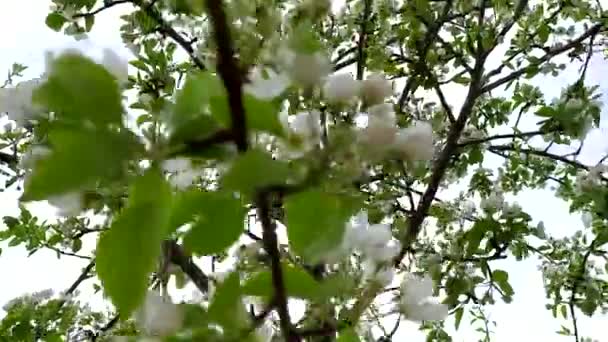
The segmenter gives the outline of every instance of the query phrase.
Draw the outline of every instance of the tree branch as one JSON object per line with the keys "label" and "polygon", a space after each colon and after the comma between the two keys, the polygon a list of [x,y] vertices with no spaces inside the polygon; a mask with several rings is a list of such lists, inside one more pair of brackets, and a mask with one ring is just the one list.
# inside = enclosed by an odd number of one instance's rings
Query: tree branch
{"label": "tree branch", "polygon": [[363,12],[361,18],[359,38],[357,46],[357,69],[356,80],[362,80],[365,68],[366,62],[366,53],[365,49],[367,41],[367,29],[369,18],[372,8],[372,0],[364,0],[364,7]]}
{"label": "tree branch", "polygon": [[90,12],[84,13],[79,13],[72,16],[73,19],[84,17],[90,17],[115,6],[118,5],[132,2],[132,0],[116,0],[112,1],[104,1],[104,6],[101,7],[94,10]]}
{"label": "tree branch", "polygon": [[577,38],[561,46],[549,50],[546,54],[539,58],[536,62],[515,71],[493,82],[486,85],[482,88],[481,93],[488,92],[504,84],[514,80],[532,69],[556,56],[568,51],[574,48],[588,38],[597,34],[602,28],[604,24],[596,24],[591,28]]}
{"label": "tree branch", "polygon": [[479,144],[495,140],[504,139],[509,139],[511,138],[516,139],[520,139],[527,138],[539,135],[545,134],[546,132],[538,130],[540,131],[523,132],[519,133],[503,134],[496,135],[480,139],[474,139],[463,142],[458,144],[459,147],[464,147],[466,146]]}
{"label": "tree branch", "polygon": [[186,255],[182,247],[173,240],[165,240],[164,243],[168,251],[168,256],[171,263],[178,265],[185,274],[187,274],[190,279],[201,293],[207,293],[208,291],[209,278],[193,261],[192,257]]}
{"label": "tree branch", "polygon": [[228,95],[228,100],[231,111],[232,129],[233,137],[238,150],[242,152],[246,151],[248,147],[247,136],[247,129],[245,111],[242,96],[243,91],[242,89],[243,81],[239,66],[234,54],[233,44],[228,20],[221,0],[207,0],[205,4],[211,20],[218,52],[217,71],[222,79]]}

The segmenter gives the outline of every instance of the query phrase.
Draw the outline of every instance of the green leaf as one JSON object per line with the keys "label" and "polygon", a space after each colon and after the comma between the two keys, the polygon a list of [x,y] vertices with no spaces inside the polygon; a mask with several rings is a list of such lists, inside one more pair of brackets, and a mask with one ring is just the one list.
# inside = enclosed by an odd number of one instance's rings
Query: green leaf
{"label": "green leaf", "polygon": [[509,283],[508,280],[509,276],[507,272],[503,270],[494,270],[492,273],[492,278],[494,281],[500,288],[505,294],[507,296],[512,296],[514,293],[513,289]]}
{"label": "green leaf", "polygon": [[198,217],[187,234],[184,238],[185,247],[192,252],[204,255],[219,253],[223,251],[234,243],[239,237],[243,231],[245,216],[245,211],[240,201],[231,193],[212,192],[202,193],[197,200],[200,209]]}
{"label": "green leaf", "polygon": [[90,15],[85,17],[85,28],[86,32],[90,32],[95,22],[95,17],[94,15]]}
{"label": "green leaf", "polygon": [[96,181],[106,178],[110,178],[122,171],[125,161],[129,160],[134,154],[138,145],[133,136],[129,134],[98,130],[84,130],[53,129],[49,135],[50,144],[54,147],[50,156],[40,161],[28,180],[22,197],[22,201],[42,200],[54,195],[62,194],[74,190],[81,190],[88,186],[94,185]]}
{"label": "green leaf", "polygon": [[285,134],[284,128],[280,122],[278,113],[280,108],[273,102],[259,99],[249,94],[245,94],[244,99],[244,104],[246,115],[247,124],[250,129],[268,133],[283,137]]}
{"label": "green leaf", "polygon": [[477,251],[481,242],[485,236],[487,232],[491,230],[491,226],[497,223],[493,220],[489,219],[482,219],[476,221],[471,229],[466,233],[465,237],[467,241],[466,254],[468,256],[474,255]]}
{"label": "green leaf", "polygon": [[361,341],[358,335],[355,331],[354,329],[350,328],[342,331],[336,341],[337,342],[357,342]]}
{"label": "green leaf", "polygon": [[98,274],[106,293],[117,308],[121,316],[127,318],[143,301],[148,285],[149,275],[153,270],[161,250],[160,246],[167,233],[167,226],[169,219],[171,204],[171,188],[158,169],[150,169],[144,175],[137,178],[132,187],[128,205],[114,220],[109,230],[100,237],[97,247],[96,265]]}
{"label": "green leaf", "polygon": [[346,223],[358,208],[358,202],[350,198],[326,193],[320,190],[312,190],[290,196],[285,203],[285,210],[289,243],[294,252],[313,263],[319,261],[323,254],[339,245],[343,237]]}
{"label": "green leaf", "polygon": [[48,27],[57,32],[59,32],[61,29],[63,25],[67,20],[60,13],[54,12],[47,15],[45,22]]}
{"label": "green leaf", "polygon": [[240,299],[241,292],[239,276],[238,272],[233,272],[218,286],[208,310],[209,319],[227,328],[237,329],[246,326],[247,313],[245,312]]}
{"label": "green leaf", "polygon": [[256,149],[252,149],[241,155],[237,158],[228,172],[222,177],[222,183],[226,189],[234,190],[249,195],[253,194],[256,189],[271,185],[280,185],[285,183],[289,174],[289,166],[284,162],[275,160],[267,153]]}
{"label": "green leaf", "polygon": [[459,307],[455,312],[455,329],[458,330],[460,324],[463,316],[464,311],[464,307]]}
{"label": "green leaf", "polygon": [[110,124],[122,125],[122,116],[123,110],[121,102],[121,94],[117,82],[110,72],[100,65],[85,57],[75,54],[64,54],[53,61],[50,74],[47,81],[36,90],[33,95],[33,101],[44,106],[50,111],[54,112],[59,119],[65,119],[78,122],[90,122],[98,126]]}
{"label": "green leaf", "polygon": [[545,106],[540,108],[536,111],[536,115],[538,116],[545,117],[552,117],[556,115],[556,112],[554,108],[547,106]]}
{"label": "green leaf", "polygon": [[209,73],[196,72],[189,75],[183,87],[178,93],[171,117],[169,118],[172,129],[177,129],[183,125],[200,116],[209,114],[209,103],[211,98],[221,96],[225,96],[225,92],[220,80],[215,76]]}
{"label": "green leaf", "polygon": [[[323,297],[323,293],[322,284],[313,279],[311,275],[306,272],[291,265],[283,264],[282,267],[284,283],[288,296],[303,299],[314,300]],[[272,280],[272,275],[270,271],[263,271],[254,275],[246,281],[242,288],[243,294],[248,295],[270,298],[274,295],[274,290]]]}

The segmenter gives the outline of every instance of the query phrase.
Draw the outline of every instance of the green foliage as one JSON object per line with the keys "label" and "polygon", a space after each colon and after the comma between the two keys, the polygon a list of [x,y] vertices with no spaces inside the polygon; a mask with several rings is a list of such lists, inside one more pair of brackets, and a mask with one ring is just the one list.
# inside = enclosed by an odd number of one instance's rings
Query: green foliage
{"label": "green foliage", "polygon": [[112,74],[102,66],[85,57],[74,54],[64,54],[52,61],[50,73],[46,82],[38,88],[33,96],[33,100],[53,112],[59,119],[71,123],[86,124],[91,123],[97,127],[111,125],[122,125],[122,116],[123,110],[121,102],[121,95],[116,81]]}
{"label": "green foliage", "polygon": [[348,218],[352,216],[358,208],[356,201],[349,197],[325,193],[320,190],[311,190],[290,196],[285,203],[287,229],[290,245],[294,252],[313,263],[322,260],[324,252],[338,246],[342,239]]}
{"label": "green foliage", "polygon": [[210,255],[222,252],[236,241],[242,233],[244,225],[245,211],[240,200],[232,193],[225,192],[209,192],[198,194],[189,205],[196,206],[198,210],[195,213],[196,217],[189,231],[184,238],[185,247],[195,253],[202,255]]}
{"label": "green foliage", "polygon": [[[311,275],[306,272],[291,265],[284,264],[282,267],[286,290],[288,296],[302,299],[315,300],[321,299],[326,295],[323,284],[319,283],[313,279]],[[264,297],[268,299],[272,298],[273,292],[272,276],[270,271],[263,271],[252,276],[245,283],[242,288],[243,294],[248,295]]]}
{"label": "green foliage", "polygon": [[289,175],[289,168],[287,163],[273,159],[268,153],[256,149],[251,150],[236,158],[230,169],[222,178],[221,182],[226,189],[237,191],[245,195],[251,196],[257,189],[272,185],[281,185],[286,183]]}
{"label": "green foliage", "polygon": [[[121,316],[128,317],[141,303],[145,295],[148,284],[148,276],[152,271],[160,253],[160,244],[167,234],[172,197],[170,188],[157,169],[152,168],[134,182],[127,207],[114,220],[108,232],[101,235],[97,248],[97,271],[106,292],[118,310]],[[150,197],[151,192],[156,195]],[[137,253],[132,252],[137,249]]]}
{"label": "green foliage", "polygon": [[50,132],[49,139],[50,143],[53,148],[51,155],[40,160],[34,172],[28,180],[25,191],[21,199],[25,201],[42,200],[50,196],[68,192],[82,190],[95,185],[96,182],[106,178],[110,179],[119,176],[123,172],[126,162],[132,157],[139,148],[138,143],[132,135],[126,132],[118,132],[107,130],[97,130],[82,128],[74,129],[57,127]]}

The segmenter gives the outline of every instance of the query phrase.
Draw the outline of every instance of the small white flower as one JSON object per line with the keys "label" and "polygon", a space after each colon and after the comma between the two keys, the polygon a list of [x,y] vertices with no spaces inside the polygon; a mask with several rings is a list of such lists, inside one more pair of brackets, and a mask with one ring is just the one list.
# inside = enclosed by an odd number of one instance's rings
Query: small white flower
{"label": "small white flower", "polygon": [[287,54],[287,63],[286,70],[289,74],[292,81],[299,84],[304,87],[311,87],[321,83],[324,78],[331,72],[332,67],[330,62],[325,56],[320,53],[310,54],[295,54],[292,52]]}
{"label": "small white flower", "polygon": [[310,112],[302,112],[295,115],[292,122],[289,125],[293,133],[302,139],[304,144],[305,148],[311,148],[315,146],[319,142],[320,138],[321,131],[320,120],[320,113],[317,111],[312,111]]}
{"label": "small white flower", "polygon": [[202,176],[203,171],[198,169],[193,166],[191,160],[186,158],[175,158],[163,162],[162,166],[164,170],[171,173],[169,180],[172,185],[178,189],[183,190],[191,186],[198,177]]}
{"label": "small white flower", "polygon": [[20,127],[27,123],[27,122],[36,118],[42,113],[42,109],[38,106],[33,104],[32,99],[33,93],[40,84],[40,80],[35,79],[19,83],[15,88],[0,88],[0,112],[5,112],[8,114],[8,118],[16,122]]}
{"label": "small white flower", "polygon": [[417,121],[413,125],[398,132],[394,144],[394,149],[405,158],[414,161],[427,161],[432,159],[434,154],[433,137],[432,127],[430,123],[422,121]]}
{"label": "small white flower", "polygon": [[504,205],[504,198],[502,194],[502,192],[495,190],[486,198],[482,199],[480,205],[483,210],[491,212],[494,211],[499,211],[503,209]]}
{"label": "small white flower", "polygon": [[510,215],[516,215],[520,214],[522,210],[521,206],[517,203],[512,203],[514,204],[505,204],[504,207],[505,214]]}
{"label": "small white flower", "polygon": [[57,215],[67,217],[77,216],[83,209],[83,195],[78,192],[70,192],[65,194],[53,196],[47,199],[48,203],[57,208]]}
{"label": "small white flower", "polygon": [[565,105],[566,110],[572,111],[581,109],[582,108],[584,104],[582,100],[577,98],[573,98],[568,100]]}
{"label": "small white flower", "polygon": [[250,82],[244,86],[245,91],[260,99],[272,99],[282,94],[289,85],[289,80],[287,76],[283,74],[278,74],[268,70],[268,78],[264,78],[260,69],[254,69],[250,77]]}
{"label": "small white flower", "polygon": [[385,103],[380,103],[382,104],[377,104],[369,107],[368,110],[369,116],[379,119],[382,119],[394,125],[396,124],[396,116],[393,108],[393,104]]}
{"label": "small white flower", "polygon": [[326,100],[330,103],[347,103],[353,99],[359,93],[360,87],[360,83],[352,77],[351,73],[345,73],[341,74],[335,74],[329,77],[324,86],[324,93]]}
{"label": "small white flower", "polygon": [[405,277],[401,287],[401,300],[400,307],[407,319],[415,321],[423,321],[442,320],[446,318],[448,314],[448,309],[447,305],[437,303],[432,297],[433,284],[431,278],[427,276],[421,278],[410,274]]}
{"label": "small white flower", "polygon": [[265,323],[260,326],[260,327],[256,329],[256,333],[257,341],[260,342],[268,342],[272,341],[273,335],[273,329],[271,325],[266,322]]}
{"label": "small white flower", "polygon": [[170,299],[166,297],[162,297],[157,293],[152,291],[148,291],[143,306],[138,312],[136,316],[136,320],[142,329],[147,335],[156,336],[167,336],[173,334],[182,326],[183,316],[178,306],[171,303]]}
{"label": "small white flower", "polygon": [[124,85],[128,80],[128,64],[127,60],[122,58],[111,49],[104,49],[103,51],[102,64],[116,79],[119,84]]}
{"label": "small white flower", "polygon": [[464,217],[465,216],[468,217],[474,214],[474,213],[476,209],[475,203],[472,201],[468,200],[466,201],[465,201],[462,208]]}
{"label": "small white flower", "polygon": [[584,212],[581,217],[581,219],[585,228],[590,228],[593,222],[593,215],[589,212]]}
{"label": "small white flower", "polygon": [[361,89],[361,95],[366,104],[371,105],[381,103],[388,97],[392,95],[393,90],[392,86],[392,82],[386,80],[384,76],[380,74],[373,74],[369,76],[362,82]]}
{"label": "small white flower", "polygon": [[367,127],[362,131],[360,136],[361,142],[375,149],[386,149],[392,146],[395,141],[395,139],[398,129],[393,121],[380,117],[372,116],[368,116]]}

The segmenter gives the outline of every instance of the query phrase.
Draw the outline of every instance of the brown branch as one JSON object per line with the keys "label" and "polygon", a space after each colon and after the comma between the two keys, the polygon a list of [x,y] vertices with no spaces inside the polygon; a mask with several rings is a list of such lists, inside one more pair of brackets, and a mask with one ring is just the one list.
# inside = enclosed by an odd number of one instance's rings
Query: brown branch
{"label": "brown branch", "polygon": [[366,50],[365,50],[367,42],[367,26],[369,22],[369,17],[371,14],[372,6],[372,0],[364,0],[364,7],[361,19],[359,37],[357,48],[357,69],[356,80],[362,80],[366,64]]}
{"label": "brown branch", "polygon": [[239,66],[235,56],[228,19],[221,0],[207,0],[205,4],[211,20],[218,52],[217,71],[223,81],[225,87],[228,94],[228,100],[231,111],[232,127],[235,143],[239,152],[243,152],[247,150],[248,146],[247,137],[247,129],[245,111],[242,97],[243,91],[242,89],[243,81]]}
{"label": "brown branch", "polygon": [[296,342],[300,341],[299,335],[294,332],[291,321],[288,306],[287,295],[283,277],[283,271],[281,266],[280,253],[277,247],[278,241],[275,230],[275,226],[270,216],[271,208],[268,199],[269,194],[263,191],[258,193],[256,200],[259,218],[261,222],[263,231],[263,245],[270,259],[271,265],[272,283],[274,291],[274,298],[277,312],[279,316],[281,329],[286,342]]}
{"label": "brown branch", "polygon": [[547,133],[543,131],[532,131],[530,132],[526,132],[506,134],[501,134],[488,137],[480,139],[474,139],[463,142],[458,144],[459,147],[462,147],[470,145],[474,145],[483,143],[495,140],[504,139],[520,139],[527,138]]}
{"label": "brown branch", "polygon": [[484,86],[481,91],[483,93],[488,92],[504,84],[514,80],[541,64],[556,56],[568,51],[574,48],[588,38],[596,35],[603,28],[604,24],[596,24],[577,38],[561,46],[549,50],[535,62],[527,66],[512,72],[509,74],[495,81]]}
{"label": "brown branch", "polygon": [[72,16],[73,19],[84,17],[90,17],[115,6],[118,5],[132,2],[132,0],[117,0],[113,1],[104,1],[104,6],[101,7],[94,10],[90,12],[84,13],[79,13]]}
{"label": "brown branch", "polygon": [[182,247],[173,240],[166,240],[164,242],[170,262],[180,267],[183,272],[187,275],[201,293],[207,293],[208,291],[209,278],[193,261],[192,257],[186,255]]}
{"label": "brown branch", "polygon": [[554,154],[544,151],[526,148],[518,148],[513,145],[495,145],[488,148],[491,151],[512,151],[535,155],[548,158],[565,163],[580,169],[589,170],[589,166],[585,165],[581,163],[563,156]]}

